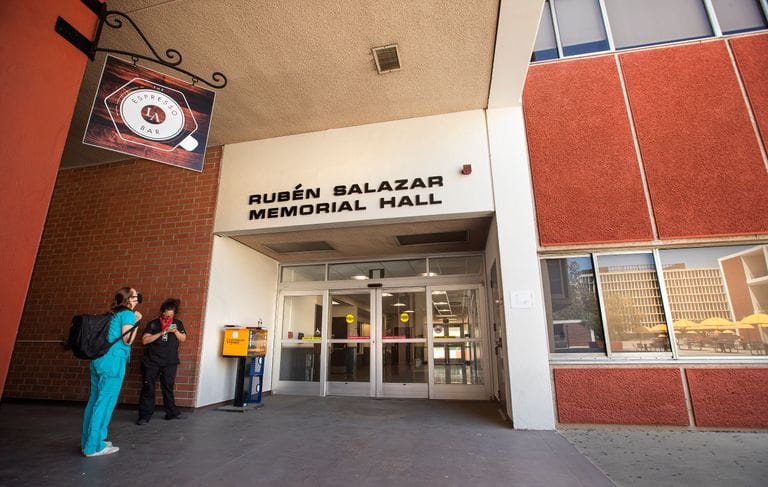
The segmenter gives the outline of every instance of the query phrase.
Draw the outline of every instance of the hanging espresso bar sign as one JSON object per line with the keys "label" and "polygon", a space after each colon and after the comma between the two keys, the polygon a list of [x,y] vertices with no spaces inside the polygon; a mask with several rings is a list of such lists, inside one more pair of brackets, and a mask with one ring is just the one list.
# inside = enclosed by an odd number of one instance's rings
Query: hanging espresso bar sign
{"label": "hanging espresso bar sign", "polygon": [[[257,220],[336,213],[364,211],[372,204],[379,209],[413,207],[443,204],[434,191],[444,186],[443,176],[430,176],[425,178],[408,178],[349,184],[334,185],[327,193],[334,199],[330,201],[320,201],[325,193],[318,187],[305,189],[301,183],[289,190],[251,194],[248,198],[249,211],[248,220]],[[362,199],[362,195],[376,195],[375,199]]]}
{"label": "hanging espresso bar sign", "polygon": [[127,62],[112,56],[107,56],[83,141],[86,144],[195,171],[202,171],[215,95],[212,91],[185,82],[159,72]]}

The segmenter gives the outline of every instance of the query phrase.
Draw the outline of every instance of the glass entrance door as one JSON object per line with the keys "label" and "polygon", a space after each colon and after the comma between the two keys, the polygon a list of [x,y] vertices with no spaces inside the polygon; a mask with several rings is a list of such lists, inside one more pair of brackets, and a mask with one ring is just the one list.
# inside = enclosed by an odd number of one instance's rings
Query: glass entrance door
{"label": "glass entrance door", "polygon": [[426,294],[424,287],[413,289],[377,289],[380,305],[380,321],[377,330],[376,355],[378,359],[376,387],[376,397],[394,397],[425,398],[429,397],[429,372],[426,330],[427,317]]}
{"label": "glass entrance door", "polygon": [[452,286],[428,287],[431,300],[430,313],[430,323],[428,334],[431,353],[430,398],[443,399],[487,399],[490,395],[488,391],[489,376],[485,350],[487,349],[484,312],[485,307],[481,287]]}
{"label": "glass entrance door", "polygon": [[372,376],[372,338],[375,326],[374,300],[373,292],[368,290],[359,290],[355,291],[330,291],[329,324],[327,379],[327,395],[370,396],[374,395]]}
{"label": "glass entrance door", "polygon": [[273,373],[273,390],[279,393],[360,396],[386,398],[485,399],[490,396],[487,353],[488,348],[483,290],[481,285],[448,285],[407,288],[387,288],[311,291],[294,291],[283,293],[279,310],[281,326],[276,344],[276,369]]}

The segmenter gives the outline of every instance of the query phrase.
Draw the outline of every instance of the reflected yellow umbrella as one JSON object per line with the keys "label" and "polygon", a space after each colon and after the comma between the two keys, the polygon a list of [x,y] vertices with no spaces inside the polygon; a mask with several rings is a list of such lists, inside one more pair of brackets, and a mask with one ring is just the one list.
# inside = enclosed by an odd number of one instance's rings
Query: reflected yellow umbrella
{"label": "reflected yellow umbrella", "polygon": [[667,331],[667,326],[662,324],[658,324],[650,328],[650,331],[656,333],[666,333]]}
{"label": "reflected yellow umbrella", "polygon": [[698,326],[713,327],[723,327],[725,328],[734,326],[734,323],[724,318],[718,317],[710,317],[700,322]]}
{"label": "reflected yellow umbrella", "polygon": [[762,313],[757,313],[748,316],[739,321],[744,325],[758,325],[762,327],[768,327],[768,314]]}
{"label": "reflected yellow umbrella", "polygon": [[652,333],[653,331],[652,329],[646,326],[639,326],[641,327],[634,328],[632,331],[635,333]]}
{"label": "reflected yellow umbrella", "polygon": [[689,320],[682,319],[674,322],[673,321],[673,326],[675,330],[684,330],[684,329],[692,327],[697,326],[697,323],[693,321]]}

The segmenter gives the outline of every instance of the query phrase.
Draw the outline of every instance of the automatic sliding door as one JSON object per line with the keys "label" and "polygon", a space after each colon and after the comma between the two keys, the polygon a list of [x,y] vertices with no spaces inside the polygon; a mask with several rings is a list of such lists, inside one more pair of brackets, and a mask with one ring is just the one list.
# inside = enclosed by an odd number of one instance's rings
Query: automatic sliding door
{"label": "automatic sliding door", "polygon": [[423,288],[411,290],[380,290],[381,310],[377,356],[379,361],[376,397],[405,397],[424,398],[428,397],[428,379],[429,375],[427,345],[425,334],[427,316],[426,301],[426,294]]}
{"label": "automatic sliding door", "polygon": [[327,394],[334,395],[369,396],[373,395],[371,376],[372,366],[372,317],[372,291],[360,291],[340,292],[334,291],[330,293],[328,355],[327,378]]}

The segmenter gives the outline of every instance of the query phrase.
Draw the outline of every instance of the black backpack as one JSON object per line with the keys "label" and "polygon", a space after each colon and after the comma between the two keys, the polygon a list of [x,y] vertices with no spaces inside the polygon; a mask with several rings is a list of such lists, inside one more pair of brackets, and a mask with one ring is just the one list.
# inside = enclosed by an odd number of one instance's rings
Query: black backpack
{"label": "black backpack", "polygon": [[134,329],[138,325],[135,325],[129,330],[125,332],[122,336],[111,342],[108,339],[109,323],[114,315],[108,313],[100,315],[77,315],[72,318],[72,324],[69,332],[69,336],[64,346],[65,350],[71,350],[77,358],[88,360],[94,360],[106,354],[111,347]]}

